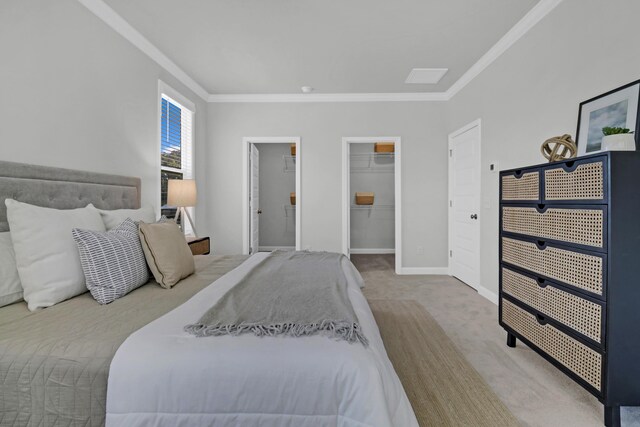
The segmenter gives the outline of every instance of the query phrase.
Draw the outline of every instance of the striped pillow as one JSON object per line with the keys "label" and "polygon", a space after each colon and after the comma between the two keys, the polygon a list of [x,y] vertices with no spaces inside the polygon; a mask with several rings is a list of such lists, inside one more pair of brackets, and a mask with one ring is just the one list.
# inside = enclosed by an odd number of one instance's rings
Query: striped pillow
{"label": "striped pillow", "polygon": [[144,254],[140,242],[137,225],[129,218],[117,227],[107,232],[101,232],[79,229],[73,229],[72,234],[79,251],[81,264],[86,280],[86,285],[94,299],[101,304],[107,304],[123,296],[144,284],[150,279]]}

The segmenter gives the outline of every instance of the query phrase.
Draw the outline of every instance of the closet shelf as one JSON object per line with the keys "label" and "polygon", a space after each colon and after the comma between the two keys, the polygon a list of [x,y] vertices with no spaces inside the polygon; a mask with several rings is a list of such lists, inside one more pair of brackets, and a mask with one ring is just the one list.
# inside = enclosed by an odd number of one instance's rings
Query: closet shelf
{"label": "closet shelf", "polygon": [[386,169],[378,168],[374,167],[368,167],[356,168],[352,167],[350,170],[351,173],[394,173],[394,169]]}
{"label": "closet shelf", "polygon": [[355,153],[350,155],[351,163],[350,171],[354,173],[393,173],[395,165],[394,158],[394,153]]}
{"label": "closet shelf", "polygon": [[296,168],[296,157],[291,155],[283,155],[283,161],[284,163],[283,172],[287,173],[288,172],[295,172]]}
{"label": "closet shelf", "polygon": [[378,153],[356,153],[350,154],[351,158],[376,158],[393,159],[395,154],[396,153],[388,152],[380,152]]}
{"label": "closet shelf", "polygon": [[290,213],[294,213],[296,210],[296,205],[285,204],[284,206],[283,204],[284,209],[285,217],[289,217]]}
{"label": "closet shelf", "polygon": [[396,205],[390,204],[375,204],[373,205],[351,205],[351,209],[353,210],[357,210],[388,209],[394,209]]}

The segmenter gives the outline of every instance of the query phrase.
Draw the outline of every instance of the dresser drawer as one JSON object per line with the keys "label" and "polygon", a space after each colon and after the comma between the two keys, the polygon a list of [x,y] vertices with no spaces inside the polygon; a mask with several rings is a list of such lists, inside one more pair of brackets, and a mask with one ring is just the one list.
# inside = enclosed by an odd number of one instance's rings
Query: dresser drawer
{"label": "dresser drawer", "polygon": [[501,175],[501,201],[540,201],[540,183],[541,179],[540,170],[520,170],[505,173]]}
{"label": "dresser drawer", "polygon": [[597,343],[602,345],[604,310],[602,303],[597,303],[565,291],[551,284],[543,279],[538,279],[519,273],[503,266],[501,270],[502,286],[502,292],[513,297],[546,316],[572,329]]}
{"label": "dresser drawer", "polygon": [[587,246],[599,250],[604,250],[606,242],[605,234],[606,226],[606,206],[589,207],[585,206],[568,208],[564,207],[547,207],[543,208],[530,206],[502,206],[502,230],[505,232],[521,234],[549,240]]}
{"label": "dresser drawer", "polygon": [[544,188],[543,201],[585,201],[602,202],[606,201],[607,196],[605,179],[606,157],[598,157],[579,160],[569,161],[547,167],[544,170]]}
{"label": "dresser drawer", "polygon": [[586,253],[564,249],[547,244],[540,245],[539,243],[505,237],[501,237],[502,261],[507,263],[530,271],[545,278],[556,280],[579,289],[587,291],[600,297],[604,297],[604,281],[606,265],[606,255]]}
{"label": "dresser drawer", "polygon": [[597,390],[602,391],[602,365],[603,359],[601,354],[586,345],[564,333],[549,324],[545,323],[544,318],[530,313],[502,297],[501,302],[501,318],[503,323],[570,371]]}

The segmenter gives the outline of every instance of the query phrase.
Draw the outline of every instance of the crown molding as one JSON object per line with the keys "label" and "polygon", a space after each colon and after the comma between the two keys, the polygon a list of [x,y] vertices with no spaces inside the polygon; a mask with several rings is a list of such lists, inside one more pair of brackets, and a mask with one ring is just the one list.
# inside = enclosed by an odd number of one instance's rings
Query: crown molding
{"label": "crown molding", "polygon": [[560,4],[564,0],[541,0],[519,21],[469,69],[446,91],[447,97],[449,100],[454,96],[504,53],[541,20]]}
{"label": "crown molding", "polygon": [[374,93],[284,94],[209,94],[206,90],[102,0],[77,0],[118,33],[151,58],[183,84],[204,100],[211,103],[289,103],[330,102],[429,102],[450,100],[556,7],[564,0],[541,0],[447,90],[443,92]]}
{"label": "crown molding", "polygon": [[178,80],[201,98],[206,101],[209,96],[208,92],[168,57],[102,0],[77,0],[114,30],[152,59]]}
{"label": "crown molding", "polygon": [[331,93],[301,94],[213,94],[209,95],[208,102],[213,103],[301,103],[342,102],[399,102],[416,101],[420,102],[429,101],[445,101],[449,99],[444,92],[428,92],[418,93],[413,92],[409,93]]}

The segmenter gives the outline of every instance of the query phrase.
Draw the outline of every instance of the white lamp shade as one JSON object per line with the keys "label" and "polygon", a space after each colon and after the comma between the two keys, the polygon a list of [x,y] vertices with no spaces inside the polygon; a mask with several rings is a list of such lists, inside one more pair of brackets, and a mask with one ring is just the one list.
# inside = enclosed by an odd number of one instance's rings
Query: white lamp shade
{"label": "white lamp shade", "polygon": [[174,179],[172,180],[168,180],[168,188],[167,203],[169,206],[182,207],[191,207],[196,205],[197,193],[195,180],[191,179],[180,180]]}

